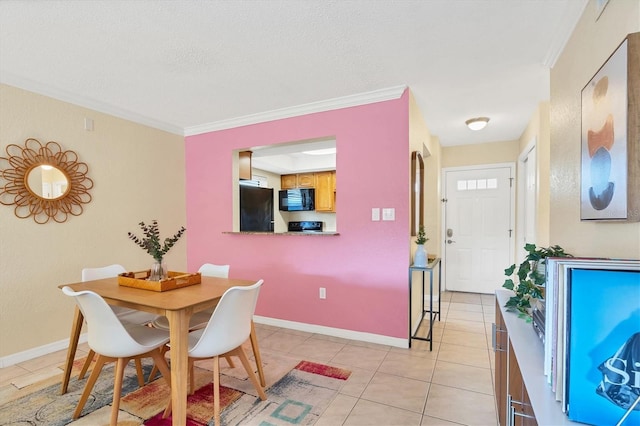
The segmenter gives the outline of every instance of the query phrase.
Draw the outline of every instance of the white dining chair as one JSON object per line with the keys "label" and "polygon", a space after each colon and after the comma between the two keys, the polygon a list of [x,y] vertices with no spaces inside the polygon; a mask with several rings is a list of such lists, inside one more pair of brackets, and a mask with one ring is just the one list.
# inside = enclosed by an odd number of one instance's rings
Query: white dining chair
{"label": "white dining chair", "polygon": [[[218,265],[209,263],[205,263],[197,270],[204,276],[224,278],[228,278],[229,275],[230,265]],[[190,317],[189,327],[189,331],[191,331],[205,327],[209,320],[215,309],[215,306],[203,311],[197,312]],[[165,330],[169,330],[169,323],[167,317],[162,315],[160,315],[155,317],[151,323],[150,323],[153,327]],[[154,367],[151,371],[149,377],[149,382],[153,380],[158,370]],[[231,368],[236,368],[231,358],[227,356],[226,360]],[[167,352],[168,346],[162,350],[163,354]]]}
{"label": "white dining chair", "polygon": [[[110,305],[110,307],[125,327],[132,325],[136,326],[148,324],[155,319],[156,315],[151,313],[144,312],[128,308]],[[83,282],[106,278],[115,277],[127,271],[122,265],[116,264],[112,264],[104,267],[88,268],[83,268],[81,274]],[[95,356],[94,352],[90,350],[88,355],[78,377],[79,379],[83,379]],[[144,386],[145,382],[140,361],[137,359],[136,364],[138,375],[138,382],[140,387]]]}
{"label": "white dining chair", "polygon": [[[251,324],[263,279],[250,286],[238,286],[229,288],[222,296],[205,328],[193,331],[189,333],[188,361],[190,386],[190,395],[195,391],[194,364],[195,360],[213,359],[214,418],[216,425],[220,425],[220,380],[219,357],[235,355],[239,357],[251,381],[255,387],[261,400],[266,400],[267,396],[261,386],[242,346],[248,339],[252,328]],[[171,401],[168,405],[163,415],[165,419],[171,413]]]}
{"label": "white dining chair", "polygon": [[[230,265],[217,265],[209,263],[205,263],[197,270],[204,276],[224,278],[228,278],[229,275]],[[204,328],[208,322],[215,308],[215,306],[206,310],[194,313],[191,317],[189,324],[189,331]],[[156,316],[150,324],[154,327],[162,329],[169,330],[169,323],[166,316]]]}
{"label": "white dining chair", "polygon": [[105,363],[115,361],[116,367],[110,424],[115,426],[117,422],[124,370],[129,360],[152,357],[170,387],[170,370],[160,350],[169,340],[169,332],[141,325],[130,325],[125,327],[111,308],[101,296],[91,291],[75,291],[70,287],[66,286],[62,288],[64,294],[75,298],[76,303],[83,314],[87,323],[88,331],[88,345],[98,356],[95,366],[88,379],[77,406],[72,416],[74,420],[79,417],[86,402]]}

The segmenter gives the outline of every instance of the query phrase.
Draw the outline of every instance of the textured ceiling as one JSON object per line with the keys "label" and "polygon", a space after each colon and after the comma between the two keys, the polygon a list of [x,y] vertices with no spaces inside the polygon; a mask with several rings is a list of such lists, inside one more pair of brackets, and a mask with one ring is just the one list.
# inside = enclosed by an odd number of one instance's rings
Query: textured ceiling
{"label": "textured ceiling", "polygon": [[[386,0],[142,1],[4,1],[0,1],[0,81],[181,134],[197,127],[296,106],[407,85],[414,94],[429,129],[444,146],[518,139],[539,102],[549,98],[549,69],[585,7],[586,0]],[[490,116],[490,125],[482,132],[470,132],[463,121],[474,116]]]}

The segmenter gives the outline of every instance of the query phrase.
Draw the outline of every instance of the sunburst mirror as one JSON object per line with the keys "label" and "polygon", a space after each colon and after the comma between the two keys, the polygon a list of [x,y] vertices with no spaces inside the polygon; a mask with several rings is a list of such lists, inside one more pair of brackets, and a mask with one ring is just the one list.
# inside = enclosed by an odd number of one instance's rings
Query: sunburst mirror
{"label": "sunburst mirror", "polygon": [[93,200],[89,191],[93,186],[93,181],[87,176],[88,170],[87,163],[79,162],[77,154],[73,151],[64,151],[57,142],[50,141],[43,145],[38,139],[28,138],[23,146],[11,144],[6,147],[7,157],[0,157],[0,178],[4,180],[4,185],[0,187],[0,204],[10,206],[15,205],[14,212],[17,217],[22,219],[32,217],[36,223],[43,224],[51,220],[60,223],[65,222],[70,215],[75,216],[82,214],[84,205]]}

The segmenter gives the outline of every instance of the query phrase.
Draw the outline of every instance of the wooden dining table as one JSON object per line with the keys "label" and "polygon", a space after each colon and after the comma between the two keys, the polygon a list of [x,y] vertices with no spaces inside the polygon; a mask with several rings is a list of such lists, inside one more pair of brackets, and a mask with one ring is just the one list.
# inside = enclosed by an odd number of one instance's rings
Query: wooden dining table
{"label": "wooden dining table", "polygon": [[[236,286],[249,286],[257,281],[202,276],[200,284],[191,285],[168,291],[159,292],[119,285],[117,277],[59,285],[59,289],[67,285],[75,291],[90,290],[100,295],[110,304],[166,316],[169,322],[170,342],[172,421],[172,425],[185,425],[188,385],[188,343],[189,321],[193,313],[214,307],[227,289]],[[84,319],[81,311],[76,306],[63,378],[61,393],[66,393]],[[261,384],[265,386],[264,374],[253,321],[250,338]]]}

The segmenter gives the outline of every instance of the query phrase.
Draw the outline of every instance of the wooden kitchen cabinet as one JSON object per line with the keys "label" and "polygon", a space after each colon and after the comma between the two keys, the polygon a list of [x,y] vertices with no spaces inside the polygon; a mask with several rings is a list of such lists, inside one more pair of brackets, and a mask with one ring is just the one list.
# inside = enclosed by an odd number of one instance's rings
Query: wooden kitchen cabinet
{"label": "wooden kitchen cabinet", "polygon": [[324,172],[315,172],[315,210],[321,212],[335,212],[335,171],[328,171]]}
{"label": "wooden kitchen cabinet", "polygon": [[297,175],[295,174],[288,174],[286,175],[281,175],[281,189],[292,189],[297,188]]}
{"label": "wooden kitchen cabinet", "polygon": [[315,188],[315,173],[301,173],[299,174],[293,174],[281,175],[281,189],[309,188]]}
{"label": "wooden kitchen cabinet", "polygon": [[252,180],[252,165],[251,161],[252,153],[251,151],[240,151],[239,154],[239,163],[238,161],[239,169],[239,179],[244,180]]}
{"label": "wooden kitchen cabinet", "polygon": [[514,350],[508,334],[507,328],[500,307],[496,300],[496,315],[494,331],[495,373],[495,389],[499,426],[537,426],[537,422]]}
{"label": "wooden kitchen cabinet", "polygon": [[515,354],[512,344],[509,341],[508,354],[508,391],[506,405],[508,410],[506,415],[511,421],[510,425],[515,426],[537,426],[537,424],[529,398]]}
{"label": "wooden kitchen cabinet", "polygon": [[315,173],[299,173],[301,174],[297,174],[297,187],[300,188],[314,188],[316,183],[315,178]]}
{"label": "wooden kitchen cabinet", "polygon": [[281,189],[310,188],[315,188],[315,210],[319,212],[335,212],[336,176],[335,170],[331,171],[327,171],[311,173],[305,173],[281,175]]}
{"label": "wooden kitchen cabinet", "polygon": [[506,426],[507,404],[507,359],[508,337],[503,317],[500,311],[500,308],[496,300],[496,318],[493,332],[495,359],[495,386],[497,409],[499,425]]}

